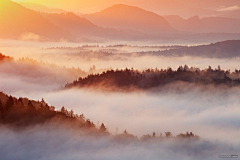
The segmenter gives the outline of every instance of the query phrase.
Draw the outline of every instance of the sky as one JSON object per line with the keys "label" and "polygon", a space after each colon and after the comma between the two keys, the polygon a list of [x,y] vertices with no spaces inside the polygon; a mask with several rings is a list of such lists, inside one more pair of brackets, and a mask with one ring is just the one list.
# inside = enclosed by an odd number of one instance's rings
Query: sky
{"label": "sky", "polygon": [[15,0],[13,1],[20,2],[28,2],[40,4],[48,6],[48,7],[66,9],[64,10],[78,12],[82,13],[86,13],[99,11],[111,6],[114,4],[123,4],[134,5],[142,8],[148,10],[156,12],[163,13],[163,10],[184,10],[190,8],[201,8],[222,11],[226,9],[224,8],[231,9],[236,9],[240,5],[240,1],[236,0],[180,0],[126,0],[70,0],[72,1],[66,0],[50,0],[52,1],[46,0]]}
{"label": "sky", "polygon": [[[46,0],[14,0],[17,2],[28,2],[40,4],[48,6],[48,7],[66,9],[64,10],[79,12],[94,12],[98,10],[101,10],[105,8],[110,6],[115,3],[122,3],[118,0],[81,0],[71,0],[71,2],[64,0],[58,1],[60,0],[50,0],[52,1]],[[123,3],[125,3],[124,0]]]}

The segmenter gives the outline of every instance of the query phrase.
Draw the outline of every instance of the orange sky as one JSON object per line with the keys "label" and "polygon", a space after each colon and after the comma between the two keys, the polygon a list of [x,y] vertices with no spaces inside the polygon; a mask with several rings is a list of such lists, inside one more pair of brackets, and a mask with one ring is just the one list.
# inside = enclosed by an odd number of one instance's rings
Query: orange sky
{"label": "orange sky", "polygon": [[71,1],[67,0],[14,0],[17,2],[30,2],[45,5],[49,7],[58,8],[64,9],[69,11],[82,12],[84,13],[89,12],[93,12],[98,11],[105,8],[110,6],[115,3],[125,3],[124,0],[69,0]]}
{"label": "orange sky", "polygon": [[125,4],[137,6],[144,9],[152,11],[158,13],[164,13],[164,10],[168,11],[171,10],[183,10],[189,8],[202,8],[214,10],[219,10],[226,7],[236,7],[240,6],[240,1],[238,0],[15,0],[13,1],[20,2],[30,2],[44,5],[53,8],[57,8],[64,9],[64,10],[77,12],[84,13],[95,12],[106,8],[109,7],[114,4]]}

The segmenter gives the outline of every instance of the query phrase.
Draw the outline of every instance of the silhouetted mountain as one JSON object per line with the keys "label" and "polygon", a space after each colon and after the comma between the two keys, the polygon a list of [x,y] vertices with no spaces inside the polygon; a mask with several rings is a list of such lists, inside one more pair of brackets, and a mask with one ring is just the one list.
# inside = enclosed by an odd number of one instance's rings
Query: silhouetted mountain
{"label": "silhouetted mountain", "polygon": [[224,14],[219,15],[222,17],[231,18],[233,18],[240,19],[240,9],[236,10],[233,11],[229,12],[228,12]]}
{"label": "silhouetted mountain", "polygon": [[151,0],[151,2],[148,1],[150,0],[143,0],[139,1],[131,1],[127,3],[131,4],[131,5],[146,9],[160,15],[168,15],[172,14],[180,16],[184,18],[187,18],[191,17],[195,15],[199,15],[199,17],[204,17],[217,16],[227,12],[223,11],[219,11],[218,9],[222,8],[226,8],[234,6],[239,6],[240,2],[237,0],[180,0]]}
{"label": "silhouetted mountain", "polygon": [[131,32],[137,31],[145,33],[169,33],[176,32],[168,23],[164,18],[152,12],[147,11],[140,8],[121,4],[118,4],[101,11],[92,14],[84,15],[83,16],[90,20],[94,23],[98,25],[106,27],[110,27],[120,29]]}
{"label": "silhouetted mountain", "polygon": [[187,47],[183,47],[176,49],[164,50],[166,51],[152,52],[152,53],[157,55],[174,56],[197,56],[201,57],[220,58],[230,58],[239,57],[240,55],[240,40],[228,40],[230,41],[226,41],[214,43],[207,45],[203,45]]}
{"label": "silhouetted mountain", "polygon": [[68,32],[61,29],[54,25],[46,19],[36,12],[29,9],[25,8],[19,4],[9,0],[1,0],[0,3],[0,38],[11,38],[15,39],[34,40],[58,40],[62,39],[73,40],[73,38]]}
{"label": "silhouetted mountain", "polygon": [[186,20],[178,16],[164,16],[164,17],[169,23],[172,27],[176,28],[181,31],[191,32],[196,33],[240,33],[240,29],[239,31],[240,25],[240,20],[238,19],[227,18],[217,17],[213,17],[203,18],[201,19],[197,16],[192,17]]}
{"label": "silhouetted mountain", "polygon": [[219,68],[214,70],[209,66],[209,68],[205,70],[201,70],[197,68],[189,67],[185,65],[184,67],[180,66],[175,72],[171,68],[165,69],[167,70],[149,69],[141,72],[136,70],[131,69],[119,70],[111,70],[104,72],[101,74],[90,75],[84,78],[80,78],[72,83],[64,85],[66,89],[75,87],[84,88],[99,88],[104,90],[113,91],[123,91],[142,90],[146,90],[153,89],[157,87],[163,87],[164,85],[171,84],[177,82],[184,82],[188,83],[204,85],[209,84],[216,85],[225,85],[230,87],[235,86],[239,86],[240,82],[239,78],[235,79],[229,77],[239,77],[239,71],[237,70],[233,73],[229,73],[229,71],[224,71]]}
{"label": "silhouetted mountain", "polygon": [[171,12],[173,13],[171,14],[175,13],[174,14],[185,18],[189,18],[195,16],[193,15],[197,15],[202,18],[205,17],[209,17],[216,16],[222,13],[219,11],[213,10],[211,9],[207,9],[195,7],[196,8],[188,8],[183,10],[179,10],[175,12]]}
{"label": "silhouetted mountain", "polygon": [[64,29],[65,30],[69,31],[72,35],[74,35],[78,37],[84,37],[82,36],[90,37],[107,38],[122,39],[126,38],[125,39],[131,38],[127,34],[121,31],[119,31],[115,29],[105,28],[99,27],[88,20],[84,18],[81,18],[73,13],[69,12],[68,13],[56,14],[50,14],[42,13],[43,16],[51,22],[57,26]]}

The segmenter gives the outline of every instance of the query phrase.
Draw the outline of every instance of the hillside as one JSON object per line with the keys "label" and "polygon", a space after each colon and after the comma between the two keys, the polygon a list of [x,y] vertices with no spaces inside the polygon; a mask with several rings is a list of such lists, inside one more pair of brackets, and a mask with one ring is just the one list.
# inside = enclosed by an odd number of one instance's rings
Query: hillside
{"label": "hillside", "polygon": [[175,28],[176,28],[181,31],[183,31],[195,33],[240,33],[240,29],[239,31],[240,25],[240,20],[238,19],[229,18],[217,17],[213,17],[203,18],[201,19],[197,16],[192,17],[188,19],[184,19],[178,16],[164,16],[164,17],[168,22],[169,24]]}
{"label": "hillside", "polygon": [[74,40],[73,36],[68,33],[68,32],[61,29],[54,25],[46,19],[44,18],[38,13],[29,9],[25,8],[19,4],[9,0],[1,0],[0,3],[0,38],[6,38],[17,39],[30,40],[34,39],[35,40],[59,40],[61,39]]}
{"label": "hillside", "polygon": [[68,125],[77,128],[75,129],[87,130],[91,129],[93,131],[97,132],[98,130],[93,123],[89,120],[85,119],[84,114],[80,115],[74,114],[72,110],[70,111],[66,110],[63,106],[61,110],[62,111],[55,111],[55,107],[51,106],[49,106],[42,98],[42,101],[38,101],[30,100],[27,98],[16,98],[0,92],[0,126],[5,125],[11,126],[15,128],[22,129],[26,127],[35,126],[35,125],[53,123],[51,124],[66,126],[64,125]]}
{"label": "hillside", "polygon": [[187,47],[183,47],[178,49],[172,49],[158,52],[154,52],[152,53],[156,55],[175,56],[197,56],[201,57],[220,58],[232,58],[239,57],[240,55],[240,40],[227,40],[229,41],[225,41],[214,43],[212,43],[208,45],[203,45]]}
{"label": "hillside", "polygon": [[109,38],[120,39],[124,38],[126,39],[131,38],[126,33],[119,31],[115,29],[105,28],[100,27],[94,24],[85,18],[81,18],[73,13],[69,12],[65,13],[57,14],[52,14],[42,13],[43,18],[44,17],[54,24],[60,28],[61,28],[68,31],[73,35],[80,37],[86,36],[87,37]]}
{"label": "hillside", "polygon": [[90,20],[94,23],[101,26],[114,28],[131,31],[131,30],[136,31],[138,31],[146,33],[171,33],[176,31],[168,24],[168,23],[164,18],[152,12],[147,11],[140,8],[121,4],[117,4],[119,5],[114,5],[101,11],[96,13],[83,15],[85,17]]}
{"label": "hillside", "polygon": [[209,66],[209,69],[201,70],[197,68],[189,67],[185,65],[184,67],[180,66],[175,72],[171,68],[165,69],[167,70],[149,69],[141,72],[136,70],[131,69],[119,70],[111,70],[104,72],[101,74],[90,75],[84,78],[80,78],[72,83],[66,84],[64,89],[75,88],[73,87],[82,88],[91,88],[104,90],[111,91],[129,91],[140,90],[140,91],[156,89],[160,89],[169,84],[176,84],[176,89],[180,91],[181,83],[184,83],[198,85],[214,85],[212,86],[224,85],[229,87],[238,86],[240,85],[240,80],[234,78],[239,76],[239,71],[237,70],[233,73],[229,73],[229,71],[224,71],[219,68],[214,70]]}
{"label": "hillside", "polygon": [[2,55],[4,54],[0,53],[0,62],[9,60],[13,60],[14,59],[8,56]]}
{"label": "hillside", "polygon": [[59,130],[65,131],[69,134],[73,132],[79,133],[76,136],[85,138],[90,137],[94,138],[99,138],[102,136],[109,136],[107,138],[111,139],[113,142],[121,144],[126,144],[130,142],[141,142],[150,141],[154,139],[159,141],[166,140],[176,140],[185,139],[194,141],[196,140],[200,140],[200,137],[196,135],[191,132],[186,132],[186,134],[181,133],[175,136],[173,136],[171,132],[165,132],[165,135],[157,136],[154,131],[152,135],[143,135],[140,139],[124,130],[124,132],[116,135],[112,135],[108,132],[106,127],[103,123],[98,127],[92,122],[88,118],[87,120],[83,114],[80,115],[74,114],[73,110],[69,111],[63,106],[60,111],[56,111],[54,107],[47,104],[44,100],[38,101],[31,100],[27,98],[17,98],[7,94],[0,92],[0,127],[4,127],[2,128],[7,127],[12,130],[20,131],[27,131],[27,129],[37,129],[34,127],[39,127],[43,130],[47,128],[49,129],[53,128]]}
{"label": "hillside", "polygon": [[225,13],[219,16],[222,16],[220,17],[233,18],[240,19],[240,9],[232,11],[231,12]]}

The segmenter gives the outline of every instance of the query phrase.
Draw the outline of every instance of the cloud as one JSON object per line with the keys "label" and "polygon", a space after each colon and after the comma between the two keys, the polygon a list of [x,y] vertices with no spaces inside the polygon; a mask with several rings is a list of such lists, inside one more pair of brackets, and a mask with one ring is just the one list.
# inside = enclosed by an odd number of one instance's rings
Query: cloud
{"label": "cloud", "polygon": [[19,40],[26,41],[40,41],[42,38],[38,35],[34,33],[30,32],[26,32],[24,33],[20,36]]}
{"label": "cloud", "polygon": [[238,5],[233,5],[235,6],[226,7],[222,7],[216,11],[230,11],[239,10],[240,8]]}
{"label": "cloud", "polygon": [[[76,113],[80,114],[84,113],[86,117],[91,119],[96,124],[105,123],[111,133],[115,134],[118,127],[118,133],[123,132],[126,128],[128,132],[140,137],[140,136],[154,132],[158,135],[167,131],[170,131],[174,134],[183,133],[192,131],[205,139],[212,140],[212,141],[217,140],[221,142],[227,142],[231,144],[236,144],[240,134],[239,117],[237,113],[240,113],[239,106],[240,102],[238,96],[240,94],[238,87],[229,89],[221,87],[217,88],[211,85],[206,86],[202,86],[178,84],[178,91],[176,92],[174,84],[168,85],[160,92],[146,93],[141,92],[129,93],[120,93],[98,92],[91,90],[86,90],[82,89],[78,90],[68,90],[64,91],[27,93],[23,91],[14,93],[15,96],[19,96],[28,97],[32,99],[40,100],[44,96],[45,101],[59,109],[64,106],[69,110],[73,109]],[[185,88],[183,93],[179,87]]]}
{"label": "cloud", "polygon": [[[63,69],[65,65],[70,68],[73,66],[83,68],[87,71],[91,66],[95,65],[99,68],[129,68],[134,67],[135,69],[156,68],[166,68],[170,66],[175,69],[180,65],[185,64],[203,69],[211,65],[213,68],[219,65],[224,69],[229,69],[233,70],[240,67],[239,59],[227,59],[205,58],[193,57],[189,56],[179,57],[149,56],[132,56],[122,55],[126,60],[118,60],[109,58],[109,60],[97,58],[92,61],[86,61],[83,57],[72,54],[67,54],[70,50],[42,50],[41,48],[46,47],[64,45],[69,43],[56,43],[22,42],[13,43],[5,42],[4,52],[15,57],[25,55],[36,59],[58,64],[57,68],[43,65],[33,65],[30,63],[22,63],[18,62],[6,63],[0,65],[0,90],[18,97],[27,97],[31,99],[40,100],[44,98],[50,105],[54,105],[58,110],[64,105],[68,110],[72,109],[79,114],[83,113],[97,124],[103,122],[107,125],[108,130],[115,135],[117,127],[119,133],[126,129],[130,133],[140,136],[150,134],[154,131],[159,135],[162,132],[170,131],[174,134],[183,133],[187,131],[191,131],[212,142],[217,139],[221,143],[233,145],[237,145],[240,133],[239,116],[236,114],[240,112],[239,107],[240,102],[239,97],[240,92],[238,87],[229,88],[217,87],[210,85],[205,86],[191,85],[183,83],[167,85],[159,92],[155,92],[145,93],[141,92],[127,93],[112,93],[80,89],[81,90],[51,91],[55,88],[77,79],[80,75],[73,74],[67,70]],[[32,153],[28,153],[36,157],[46,151],[40,152],[41,148],[36,148],[37,156]],[[138,148],[126,148],[128,149],[145,150],[146,148],[136,147]],[[125,155],[125,159],[131,158],[131,153]],[[121,156],[117,149],[111,151]],[[98,155],[93,155],[90,159],[98,158]],[[70,151],[74,155],[79,156],[77,151],[73,153]],[[77,47],[80,44],[70,44]],[[18,154],[26,155],[25,152]],[[17,140],[13,143],[20,143]],[[218,152],[222,154],[222,149]],[[157,154],[156,150],[153,155]],[[32,146],[24,146],[27,148]],[[164,147],[160,147],[164,151]],[[68,144],[69,147],[73,144]],[[150,154],[147,154],[153,159]],[[49,156],[52,156],[49,152]]]}
{"label": "cloud", "polygon": [[181,159],[192,159],[201,160],[199,159],[213,160],[218,159],[218,155],[227,154],[236,154],[240,151],[238,145],[230,145],[226,143],[207,141],[203,140],[197,141],[161,141],[157,140],[145,142],[135,141],[124,144],[116,142],[110,137],[89,136],[78,130],[78,131],[71,128],[58,127],[50,125],[46,125],[44,126],[37,126],[21,131],[16,132],[6,128],[1,128],[0,132],[1,148],[0,152],[2,160],[13,159],[17,159],[21,160],[30,159],[43,160],[41,159],[56,160],[73,160],[77,159],[98,160],[113,160],[126,159],[139,160],[137,159],[146,160],[152,159],[150,160],[166,159],[170,160]]}

